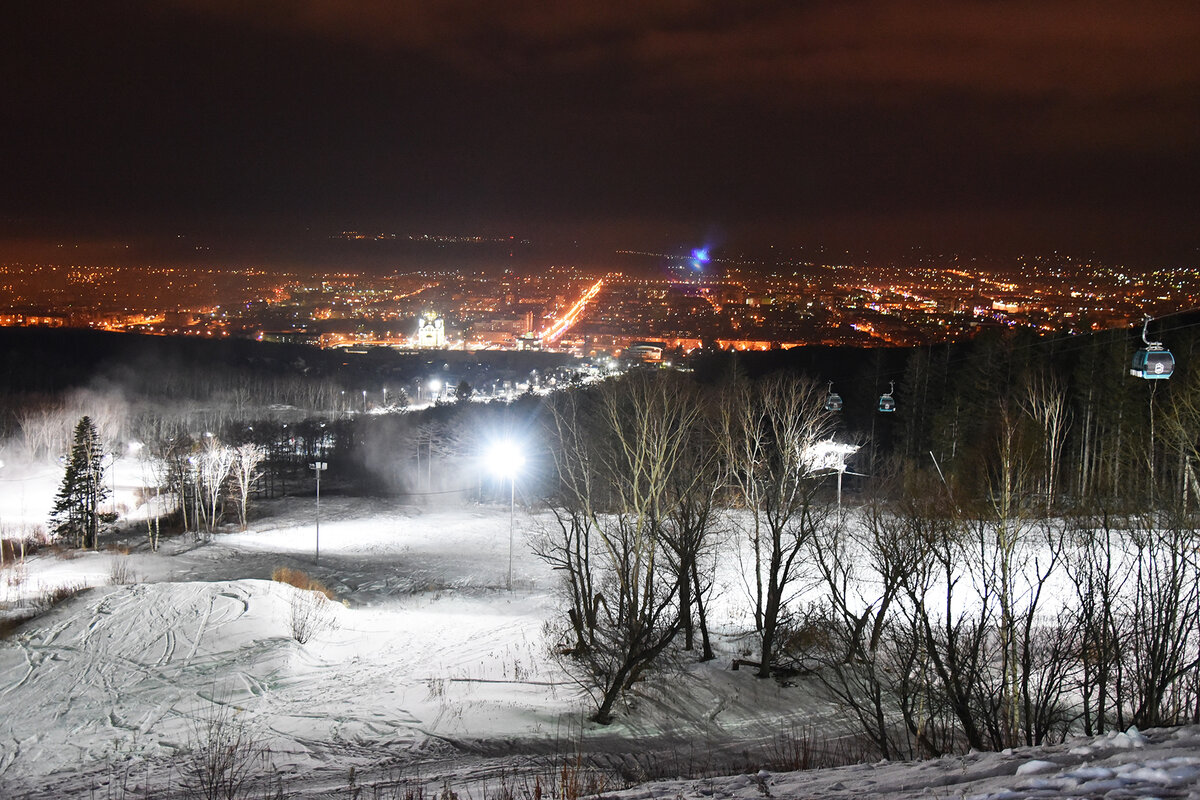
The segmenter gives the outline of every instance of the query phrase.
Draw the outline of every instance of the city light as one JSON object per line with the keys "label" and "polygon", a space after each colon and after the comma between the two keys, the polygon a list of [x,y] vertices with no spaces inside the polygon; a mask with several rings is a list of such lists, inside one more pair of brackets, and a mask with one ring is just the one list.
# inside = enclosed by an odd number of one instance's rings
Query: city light
{"label": "city light", "polygon": [[[472,350],[544,348],[586,355],[619,353],[638,341],[662,341],[668,349],[689,352],[708,340],[727,350],[765,350],[775,346],[913,346],[972,338],[982,326],[1074,333],[1125,327],[1145,314],[1160,315],[1200,306],[1200,269],[1194,267],[1148,270],[1057,255],[983,259],[964,266],[957,256],[937,256],[901,262],[820,262],[781,258],[776,262],[716,257],[708,245],[674,254],[617,251],[675,263],[668,277],[609,270],[602,274],[562,265],[536,274],[492,274],[418,270],[381,277],[341,270],[307,275],[259,270],[94,266],[14,263],[0,265],[0,326],[75,328],[208,339],[244,338],[267,342],[308,345],[362,355],[374,348],[411,349],[418,319],[434,310],[445,327],[439,340],[420,349]],[[64,277],[73,288],[69,295],[61,293]],[[723,265],[719,275],[709,273],[715,263]]]}
{"label": "city light", "polygon": [[602,287],[604,283],[602,278],[590,286],[581,298],[568,311],[564,316],[542,334],[542,340],[546,343],[551,343],[558,340],[563,334],[575,324],[588,302],[592,300]]}

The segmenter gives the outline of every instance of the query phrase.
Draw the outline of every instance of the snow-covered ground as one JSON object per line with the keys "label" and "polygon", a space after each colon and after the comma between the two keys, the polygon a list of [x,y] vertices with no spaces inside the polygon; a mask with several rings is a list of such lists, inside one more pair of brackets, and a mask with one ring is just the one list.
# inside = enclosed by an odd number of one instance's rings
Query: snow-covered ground
{"label": "snow-covered ground", "polygon": [[[319,793],[343,785],[352,765],[363,782],[414,769],[439,786],[442,774],[477,783],[500,770],[523,770],[555,753],[584,751],[635,775],[649,771],[639,760],[663,752],[700,761],[719,751],[734,753],[769,745],[780,732],[831,721],[835,712],[829,704],[778,684],[727,669],[738,642],[725,639],[721,660],[704,665],[689,664],[646,682],[619,723],[602,728],[583,721],[591,702],[550,656],[544,623],[554,614],[555,575],[531,553],[530,540],[550,520],[518,510],[512,592],[507,591],[509,509],[468,505],[434,510],[375,499],[322,497],[319,562],[311,500],[292,499],[263,506],[251,532],[219,534],[205,544],[182,537],[167,539],[158,553],[149,552],[135,532],[122,539],[133,552],[104,551],[73,556],[38,555],[0,580],[0,599],[14,605],[59,586],[92,587],[46,612],[0,644],[0,796],[64,797],[107,785],[134,770],[152,783],[168,781],[217,704],[235,710],[238,722],[268,747],[289,791]],[[330,588],[342,603],[328,604],[336,625],[302,645],[291,637],[292,587],[268,579],[280,565],[304,570]],[[137,583],[111,586],[114,564],[128,571]]]}
{"label": "snow-covered ground", "polygon": [[699,780],[663,781],[627,790],[606,793],[606,797],[628,800],[759,797],[844,799],[849,798],[973,798],[977,800],[1022,800],[1026,798],[1200,798],[1200,726],[1167,730],[1118,732],[1094,738],[1078,738],[1054,747],[1016,749],[999,753],[979,753],[913,763],[892,762],[775,774],[767,772]]}
{"label": "snow-covered ground", "polygon": [[[287,796],[346,796],[351,766],[358,786],[421,785],[431,797],[448,784],[480,798],[517,774],[555,775],[551,765],[578,755],[607,769],[606,797],[912,797],[1149,797],[1200,796],[1200,730],[1134,732],[1034,751],[979,755],[915,764],[879,764],[814,771],[673,781],[614,792],[633,778],[755,770],[807,739],[835,739],[841,731],[838,710],[806,682],[787,687],[728,667],[754,645],[736,626],[723,629],[716,662],[680,664],[640,684],[614,725],[603,727],[584,721],[591,702],[550,656],[545,624],[555,612],[555,575],[531,553],[530,543],[549,518],[517,510],[512,591],[506,591],[510,519],[507,506],[419,507],[382,499],[322,497],[319,562],[311,501],[298,497],[261,506],[248,533],[222,533],[202,544],[177,536],[151,554],[134,531],[123,540],[133,552],[104,551],[66,558],[46,553],[0,575],[0,601],[16,607],[57,586],[89,587],[0,641],[0,798],[165,796],[180,790],[187,761],[217,713],[264,748]],[[307,596],[269,577],[281,565],[305,571],[331,589],[341,603],[321,603],[332,625],[301,645],[292,636],[293,604]],[[44,469],[0,483],[0,525],[44,522],[58,477]],[[732,573],[720,580],[715,619],[738,620],[743,593]],[[118,474],[118,503],[132,504],[133,475]],[[115,586],[110,580],[123,569],[137,581]]]}

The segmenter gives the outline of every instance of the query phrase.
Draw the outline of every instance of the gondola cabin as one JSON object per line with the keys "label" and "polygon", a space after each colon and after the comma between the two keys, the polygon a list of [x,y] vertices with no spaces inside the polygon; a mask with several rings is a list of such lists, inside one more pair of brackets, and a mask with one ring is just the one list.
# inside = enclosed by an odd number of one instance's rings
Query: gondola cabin
{"label": "gondola cabin", "polygon": [[889,381],[889,388],[888,392],[882,394],[879,399],[878,408],[880,412],[888,413],[896,411],[896,403],[893,396],[894,388],[894,381]]}
{"label": "gondola cabin", "polygon": [[1171,378],[1174,368],[1174,359],[1171,352],[1159,346],[1150,346],[1137,350],[1133,357],[1130,370],[1132,376],[1150,380]]}
{"label": "gondola cabin", "polygon": [[830,392],[827,397],[825,404],[825,410],[833,412],[840,412],[843,408],[844,405],[843,400],[839,394],[835,392]]}

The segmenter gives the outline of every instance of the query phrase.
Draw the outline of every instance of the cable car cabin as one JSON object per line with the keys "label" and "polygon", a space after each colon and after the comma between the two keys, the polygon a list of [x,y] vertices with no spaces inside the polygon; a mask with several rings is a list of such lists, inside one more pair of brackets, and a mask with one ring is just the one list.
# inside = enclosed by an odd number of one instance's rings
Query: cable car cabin
{"label": "cable car cabin", "polygon": [[832,392],[827,397],[825,404],[825,410],[833,412],[838,412],[842,410],[844,405],[843,400],[839,394]]}
{"label": "cable car cabin", "polygon": [[896,402],[891,394],[884,394],[879,398],[878,411],[888,413],[896,411]]}
{"label": "cable car cabin", "polygon": [[1133,357],[1130,370],[1132,376],[1150,380],[1157,379],[1170,379],[1174,369],[1174,359],[1170,351],[1159,347],[1146,347],[1138,350]]}

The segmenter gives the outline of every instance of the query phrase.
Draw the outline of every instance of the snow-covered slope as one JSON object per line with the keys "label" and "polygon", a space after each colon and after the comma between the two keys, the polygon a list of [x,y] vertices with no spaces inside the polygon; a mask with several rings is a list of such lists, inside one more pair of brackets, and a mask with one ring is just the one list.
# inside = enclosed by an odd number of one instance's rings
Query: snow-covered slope
{"label": "snow-covered slope", "polygon": [[[19,582],[0,585],[9,600],[64,584],[91,586],[0,642],[0,798],[125,797],[131,784],[168,796],[179,791],[185,762],[217,708],[264,749],[289,796],[345,796],[351,766],[361,787],[395,781],[398,774],[436,795],[446,780],[480,798],[501,776],[542,769],[555,752],[581,753],[628,776],[715,773],[753,767],[798,736],[835,737],[841,732],[838,711],[808,683],[787,687],[728,667],[752,645],[735,621],[718,639],[720,659],[703,665],[688,659],[640,684],[612,727],[583,722],[590,701],[550,656],[543,625],[555,612],[555,576],[531,554],[530,541],[547,519],[518,513],[513,592],[505,591],[509,526],[508,507],[465,506],[432,510],[379,500],[330,498],[322,502],[321,559],[316,561],[312,504],[297,499],[270,505],[248,533],[223,533],[207,544],[172,538],[158,554],[137,548],[128,556],[102,551],[67,560],[49,555],[29,559]],[[809,772],[650,784],[618,794],[625,797],[775,796],[779,797],[1042,796],[1184,796],[1196,787],[1196,762],[1200,731],[1190,729],[1081,742],[1040,752],[979,755],[913,765],[883,764]],[[335,625],[302,644],[292,637],[293,603],[310,595],[268,579],[279,565],[306,570],[347,602],[321,604]],[[734,576],[724,577],[715,604],[721,619],[737,621],[742,595]],[[114,563],[123,564],[141,583],[108,585]]]}
{"label": "snow-covered slope", "polygon": [[[254,531],[222,534],[201,545],[182,538],[166,541],[160,553],[91,553],[67,560],[47,555],[29,559],[22,582],[8,589],[18,596],[60,585],[90,586],[0,644],[0,784],[13,796],[61,796],[103,785],[134,768],[167,781],[173,762],[193,747],[214,705],[232,708],[238,722],[271,750],[271,763],[292,787],[334,787],[353,765],[365,781],[400,767],[470,776],[525,768],[533,757],[565,749],[599,754],[618,764],[631,752],[686,752],[699,762],[718,750],[740,754],[800,725],[830,723],[835,710],[817,697],[727,669],[738,642],[725,638],[723,659],[707,664],[688,663],[644,683],[618,724],[602,728],[582,722],[591,702],[551,657],[543,626],[555,611],[555,576],[531,554],[529,540],[547,520],[522,514],[518,521],[513,591],[507,591],[508,509],[471,506],[430,511],[383,501],[339,498],[322,503],[321,558],[316,561],[312,506],[302,501],[275,504]],[[331,588],[346,605],[329,604],[337,625],[301,645],[290,636],[294,588],[268,579],[278,565],[303,569]],[[142,582],[125,586],[105,585],[119,561]],[[479,761],[498,764],[480,772]]]}

